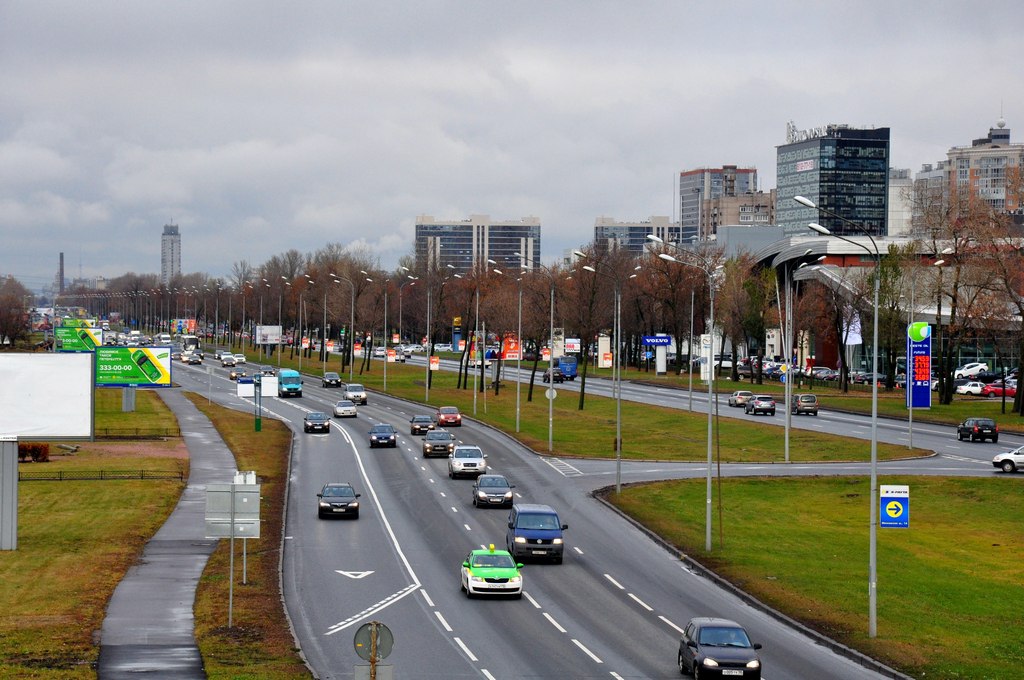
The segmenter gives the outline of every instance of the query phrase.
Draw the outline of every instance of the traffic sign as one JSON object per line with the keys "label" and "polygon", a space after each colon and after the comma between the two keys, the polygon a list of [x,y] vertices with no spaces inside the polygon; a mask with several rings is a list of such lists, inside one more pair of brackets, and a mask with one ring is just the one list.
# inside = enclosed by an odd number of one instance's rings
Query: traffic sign
{"label": "traffic sign", "polygon": [[880,513],[880,528],[909,528],[909,485],[881,485],[879,491]]}
{"label": "traffic sign", "polygon": [[385,658],[390,655],[394,644],[394,635],[386,625],[376,621],[372,621],[363,625],[356,631],[353,642],[356,653],[363,659],[372,663]]}

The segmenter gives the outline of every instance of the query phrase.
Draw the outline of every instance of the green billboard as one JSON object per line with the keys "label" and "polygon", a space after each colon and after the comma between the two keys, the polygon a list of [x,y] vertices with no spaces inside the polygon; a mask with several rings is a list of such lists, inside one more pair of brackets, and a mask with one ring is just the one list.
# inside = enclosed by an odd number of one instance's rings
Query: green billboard
{"label": "green billboard", "polygon": [[95,351],[96,355],[96,386],[101,387],[171,387],[171,349],[167,347],[141,348],[128,347],[97,347]]}
{"label": "green billboard", "polygon": [[89,328],[96,327],[96,319],[80,319],[67,317],[59,320],[59,325],[64,327],[81,328]]}
{"label": "green billboard", "polygon": [[66,352],[90,352],[103,345],[103,331],[99,329],[83,327],[68,327],[64,326],[53,328],[56,340],[56,350]]}

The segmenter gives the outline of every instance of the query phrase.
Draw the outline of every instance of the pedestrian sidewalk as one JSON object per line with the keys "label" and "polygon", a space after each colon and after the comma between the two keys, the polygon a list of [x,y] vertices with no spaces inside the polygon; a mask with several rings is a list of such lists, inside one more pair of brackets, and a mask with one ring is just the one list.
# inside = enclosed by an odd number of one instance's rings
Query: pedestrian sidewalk
{"label": "pedestrian sidewalk", "polygon": [[131,567],[112,595],[101,630],[98,676],[101,680],[136,678],[143,674],[164,678],[206,678],[204,666],[194,635],[193,604],[198,581],[218,541],[205,538],[205,512],[206,486],[211,483],[230,483],[237,466],[233,455],[210,421],[184,395],[183,391],[177,388],[158,391],[177,419],[190,456],[190,474],[187,486],[172,514],[146,545],[138,563]]}

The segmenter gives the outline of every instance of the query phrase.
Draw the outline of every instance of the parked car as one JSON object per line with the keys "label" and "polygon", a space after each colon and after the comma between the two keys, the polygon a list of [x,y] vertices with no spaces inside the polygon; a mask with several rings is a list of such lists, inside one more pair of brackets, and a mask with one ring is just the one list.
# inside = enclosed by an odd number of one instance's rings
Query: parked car
{"label": "parked car", "polygon": [[456,442],[455,436],[447,431],[442,429],[434,429],[426,433],[422,445],[422,453],[423,457],[430,457],[436,455],[447,456],[453,452]]}
{"label": "parked car", "polygon": [[761,678],[761,662],[757,650],[763,648],[761,644],[751,642],[744,628],[737,623],[727,619],[704,617],[696,617],[687,622],[680,640],[677,661],[680,673],[692,675],[696,678],[721,677]]}
{"label": "parked car", "polygon": [[457,407],[451,406],[443,406],[438,409],[435,419],[438,427],[442,427],[461,426],[462,417]]}
{"label": "parked car", "polygon": [[357,417],[357,411],[356,404],[350,400],[340,400],[334,405],[333,412],[335,417]]}
{"label": "parked car", "polygon": [[338,373],[334,372],[325,372],[322,378],[322,387],[326,388],[333,387],[339,387],[343,384]]}
{"label": "parked car", "polygon": [[745,414],[751,414],[756,415],[760,413],[774,416],[776,411],[776,403],[774,399],[771,395],[756,395],[745,403],[744,410]]}
{"label": "parked car", "polygon": [[805,414],[817,416],[819,403],[816,394],[805,393],[807,394],[796,394],[792,396],[791,412],[795,415]]}
{"label": "parked car", "polygon": [[485,474],[478,477],[472,489],[472,502],[475,507],[487,506],[492,507],[513,507],[513,490],[515,486],[509,483],[503,475],[491,474]]}
{"label": "parked car", "polygon": [[983,371],[989,371],[990,369],[987,363],[979,362],[970,362],[956,368],[954,372],[954,378],[973,378]]}
{"label": "parked car", "polygon": [[995,383],[984,385],[981,391],[981,396],[992,398],[1005,396],[1011,398],[1016,396],[1016,386],[1008,381],[1008,384],[1005,386],[1001,384]]}
{"label": "parked car", "polygon": [[477,477],[485,473],[487,469],[486,456],[478,446],[466,445],[457,445],[449,456],[448,469],[449,477],[453,479],[460,476],[467,475]]}
{"label": "parked car", "polygon": [[732,393],[728,400],[728,405],[731,407],[743,407],[748,401],[754,397],[753,393],[751,391],[743,390],[739,390]]}
{"label": "parked car", "polygon": [[438,343],[433,346],[434,352],[453,352],[453,345],[450,343]]}
{"label": "parked car", "polygon": [[422,435],[435,428],[435,424],[433,418],[429,415],[413,415],[410,421],[410,434],[415,435]]}
{"label": "parked car", "polygon": [[1019,469],[1024,468],[1024,447],[1019,447],[1007,452],[998,454],[994,457],[992,462],[994,467],[1006,473],[1012,473]]}
{"label": "parked car", "polygon": [[357,520],[359,516],[359,505],[358,498],[362,495],[356,492],[350,483],[326,483],[317,495],[318,501],[318,518],[322,519],[328,517],[350,517]]}
{"label": "parked car", "polygon": [[958,394],[967,395],[981,396],[983,390],[986,386],[985,384],[978,381],[970,381],[955,388],[955,392]]}
{"label": "parked car", "polygon": [[983,441],[987,438],[991,439],[994,443],[998,441],[998,427],[995,421],[990,418],[971,417],[966,419],[957,426],[957,439],[961,441],[966,438],[972,441]]}
{"label": "parked car", "polygon": [[385,423],[381,423],[373,426],[369,432],[369,437],[370,447],[374,448],[379,446],[397,448],[397,431],[391,424]]}
{"label": "parked car", "polygon": [[306,414],[303,425],[305,433],[314,432],[330,432],[330,422],[326,413],[320,412],[311,412]]}

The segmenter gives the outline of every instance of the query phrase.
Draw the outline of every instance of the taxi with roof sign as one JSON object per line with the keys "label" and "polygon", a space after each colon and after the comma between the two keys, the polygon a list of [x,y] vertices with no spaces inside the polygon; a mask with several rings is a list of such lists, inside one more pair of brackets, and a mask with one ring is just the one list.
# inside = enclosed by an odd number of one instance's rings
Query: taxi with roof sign
{"label": "taxi with roof sign", "polygon": [[486,549],[472,550],[463,561],[461,569],[461,589],[469,598],[479,595],[511,595],[517,599],[522,598],[523,584],[520,570],[524,565],[516,562],[507,550],[496,550],[493,543]]}

